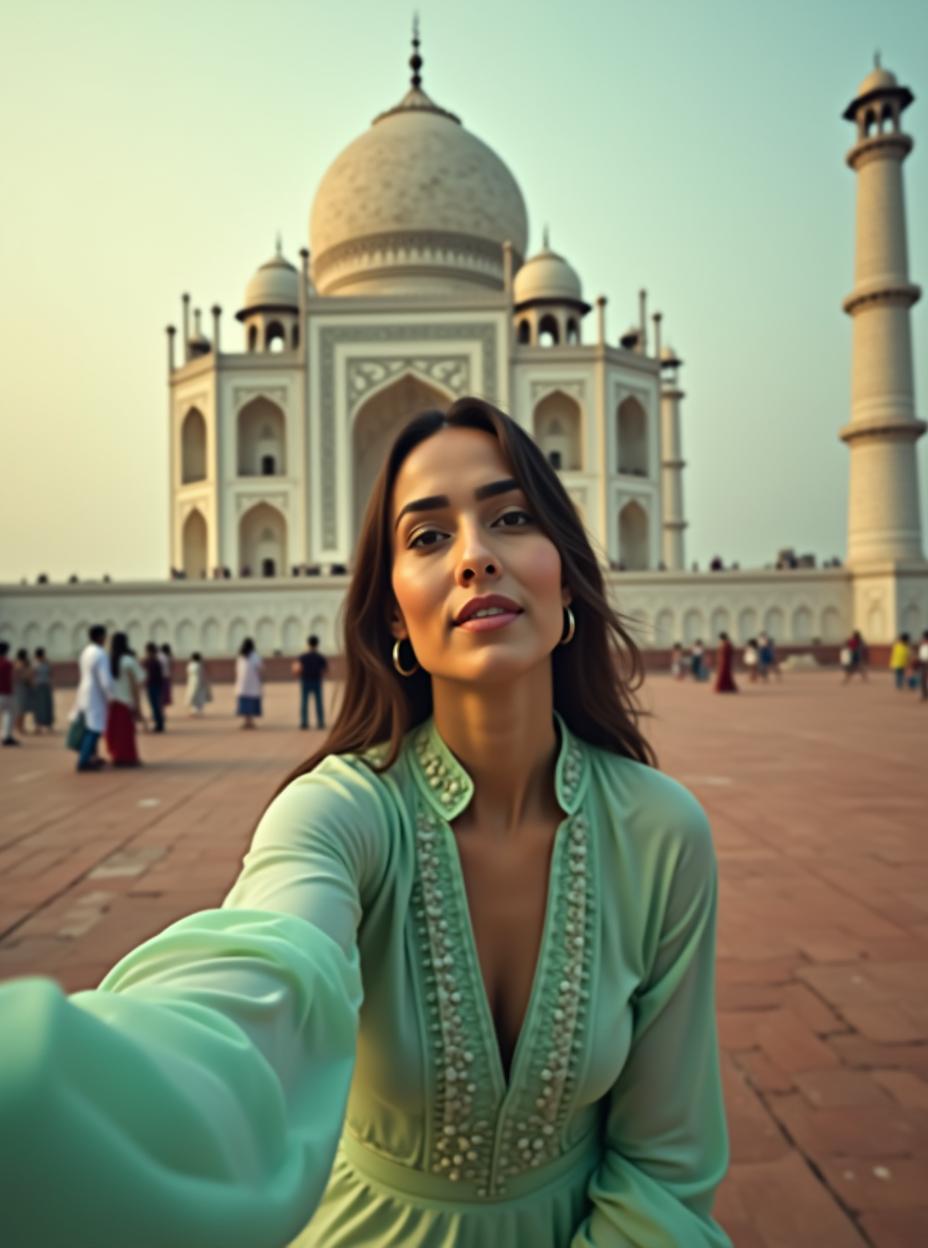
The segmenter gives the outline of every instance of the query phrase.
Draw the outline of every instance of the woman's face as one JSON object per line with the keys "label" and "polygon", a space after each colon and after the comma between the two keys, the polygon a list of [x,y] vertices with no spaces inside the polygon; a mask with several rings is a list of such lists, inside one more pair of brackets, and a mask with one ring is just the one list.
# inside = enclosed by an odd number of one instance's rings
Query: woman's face
{"label": "woman's face", "polygon": [[[435,679],[504,681],[548,661],[564,630],[563,607],[571,601],[570,591],[562,587],[562,566],[558,549],[539,527],[524,493],[517,487],[496,437],[478,429],[446,427],[419,444],[406,458],[395,480],[391,508],[393,531],[392,585],[397,607],[392,628],[395,638],[408,638],[419,664]],[[507,597],[520,609],[513,619],[499,628],[481,629],[454,624],[462,607],[472,599],[494,594]],[[412,659],[404,647],[401,663],[408,667]],[[509,481],[490,492],[484,489]],[[414,505],[428,499],[427,507]]]}

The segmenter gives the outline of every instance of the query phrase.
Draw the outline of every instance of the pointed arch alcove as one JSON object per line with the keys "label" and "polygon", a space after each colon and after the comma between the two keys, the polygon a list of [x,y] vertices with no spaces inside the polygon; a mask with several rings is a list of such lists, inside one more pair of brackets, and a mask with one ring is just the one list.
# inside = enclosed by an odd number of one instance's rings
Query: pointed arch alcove
{"label": "pointed arch alcove", "polygon": [[397,434],[416,415],[430,409],[446,411],[453,401],[452,396],[411,372],[407,372],[367,398],[356,412],[352,433],[353,521],[351,546],[353,550],[376,477]]}
{"label": "pointed arch alcove", "polygon": [[207,474],[207,432],[205,419],[198,408],[192,406],[184,416],[181,428],[181,484],[205,480]]}
{"label": "pointed arch alcove", "polygon": [[618,472],[629,475],[640,476],[648,476],[648,446],[647,415],[641,403],[635,398],[630,396],[623,400],[617,410],[617,424]]}
{"label": "pointed arch alcove", "polygon": [[278,405],[263,395],[253,399],[240,410],[237,421],[237,463],[239,476],[286,476],[286,423],[284,413]]}
{"label": "pointed arch alcove", "polygon": [[287,557],[287,526],[285,517],[278,509],[265,502],[254,504],[242,515],[239,526],[239,572],[254,577],[270,577],[284,575],[288,566]]}
{"label": "pointed arch alcove", "polygon": [[194,508],[189,513],[183,523],[182,535],[183,571],[188,579],[200,579],[206,577],[208,562],[208,529],[206,520],[199,508]]}
{"label": "pointed arch alcove", "polygon": [[647,511],[637,500],[631,500],[621,508],[618,519],[619,533],[619,558],[625,570],[632,571],[648,570],[649,564],[649,525]]}
{"label": "pointed arch alcove", "polygon": [[543,398],[536,406],[533,413],[533,437],[548,461],[557,471],[578,471],[582,469],[582,410],[577,400],[560,390],[556,390]]}

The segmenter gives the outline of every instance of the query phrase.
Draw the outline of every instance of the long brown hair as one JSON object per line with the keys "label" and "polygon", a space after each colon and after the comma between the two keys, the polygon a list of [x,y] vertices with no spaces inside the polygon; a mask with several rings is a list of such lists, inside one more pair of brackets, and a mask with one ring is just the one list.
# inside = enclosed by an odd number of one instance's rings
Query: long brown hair
{"label": "long brown hair", "polygon": [[289,775],[277,791],[314,768],[329,754],[360,753],[389,740],[389,747],[381,765],[365,760],[379,774],[395,763],[404,735],[432,714],[431,679],[421,666],[411,677],[400,677],[392,663],[391,613],[393,609],[391,511],[393,486],[401,466],[414,447],[446,426],[480,429],[496,437],[537,523],[561,553],[563,579],[572,592],[571,608],[577,625],[570,645],[556,647],[552,654],[554,706],[573,733],[585,741],[655,767],[657,757],[637,725],[644,714],[635,695],[644,678],[640,652],[621,615],[609,603],[598,562],[569,495],[537,445],[514,420],[484,400],[464,396],[453,403],[447,412],[427,411],[413,418],[399,433],[376,480],[364,516],[352,576],[344,603],[346,678],[342,704],[324,745]]}

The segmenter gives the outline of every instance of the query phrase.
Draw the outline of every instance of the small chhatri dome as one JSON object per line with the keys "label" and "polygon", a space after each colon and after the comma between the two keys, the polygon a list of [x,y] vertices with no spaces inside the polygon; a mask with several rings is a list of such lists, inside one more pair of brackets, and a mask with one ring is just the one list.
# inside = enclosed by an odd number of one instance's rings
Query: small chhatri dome
{"label": "small chhatri dome", "polygon": [[[259,267],[248,283],[242,312],[251,312],[263,308],[281,310],[299,310],[299,272],[283,255],[281,240],[278,234],[275,255]],[[240,320],[242,313],[238,314]]]}
{"label": "small chhatri dome", "polygon": [[671,345],[667,344],[662,347],[660,354],[660,358],[662,366],[678,365],[682,363],[676,352]]}
{"label": "small chhatri dome", "polygon": [[508,168],[490,147],[465,129],[457,116],[438,106],[422,88],[422,59],[415,27],[410,88],[396,106],[376,116],[370,128],[340,153],[321,179],[312,207],[310,225],[313,281],[320,294],[383,294],[460,291],[477,286],[500,290],[503,284],[503,243],[511,241],[516,265],[526,253],[527,213],[522,193]]}
{"label": "small chhatri dome", "polygon": [[895,98],[901,112],[915,99],[908,87],[900,86],[895,75],[881,65],[879,52],[874,55],[874,67],[861,82],[853,99],[842,114],[846,120],[854,121],[858,109],[869,104],[878,99]]}
{"label": "small chhatri dome", "polygon": [[857,95],[864,96],[874,91],[886,88],[894,88],[898,86],[897,80],[894,74],[882,67],[879,50],[874,55],[874,68],[862,81],[858,88]]}
{"label": "small chhatri dome", "polygon": [[580,278],[565,258],[550,248],[547,226],[544,231],[542,249],[523,263],[515,277],[513,287],[514,303],[518,306],[540,301],[577,304],[587,308],[583,300]]}
{"label": "small chhatri dome", "polygon": [[197,356],[209,353],[211,349],[210,341],[203,332],[201,326],[201,311],[198,307],[194,312],[194,327],[187,344],[191,356]]}

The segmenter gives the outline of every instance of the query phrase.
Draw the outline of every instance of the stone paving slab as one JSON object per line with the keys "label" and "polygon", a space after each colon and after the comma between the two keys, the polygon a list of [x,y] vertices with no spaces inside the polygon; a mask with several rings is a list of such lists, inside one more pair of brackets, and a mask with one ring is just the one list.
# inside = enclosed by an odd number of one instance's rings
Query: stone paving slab
{"label": "stone paving slab", "polygon": [[[733,1163],[715,1212],[740,1248],[924,1248],[928,1232],[928,705],[891,688],[888,674],[872,673],[869,684],[844,687],[834,674],[802,672],[731,697],[716,697],[709,688],[652,676],[643,693],[663,768],[693,789],[710,814],[720,865],[718,1012]],[[69,990],[92,987],[121,955],[183,914],[218,904],[234,878],[259,813],[281,777],[318,744],[318,733],[297,731],[294,687],[273,684],[266,689],[267,717],[258,732],[242,733],[232,715],[231,688],[221,685],[207,718],[192,721],[174,707],[165,736],[141,737],[143,769],[76,776],[59,735],[0,752],[0,977],[51,974]],[[328,687],[329,717],[341,687]]]}

